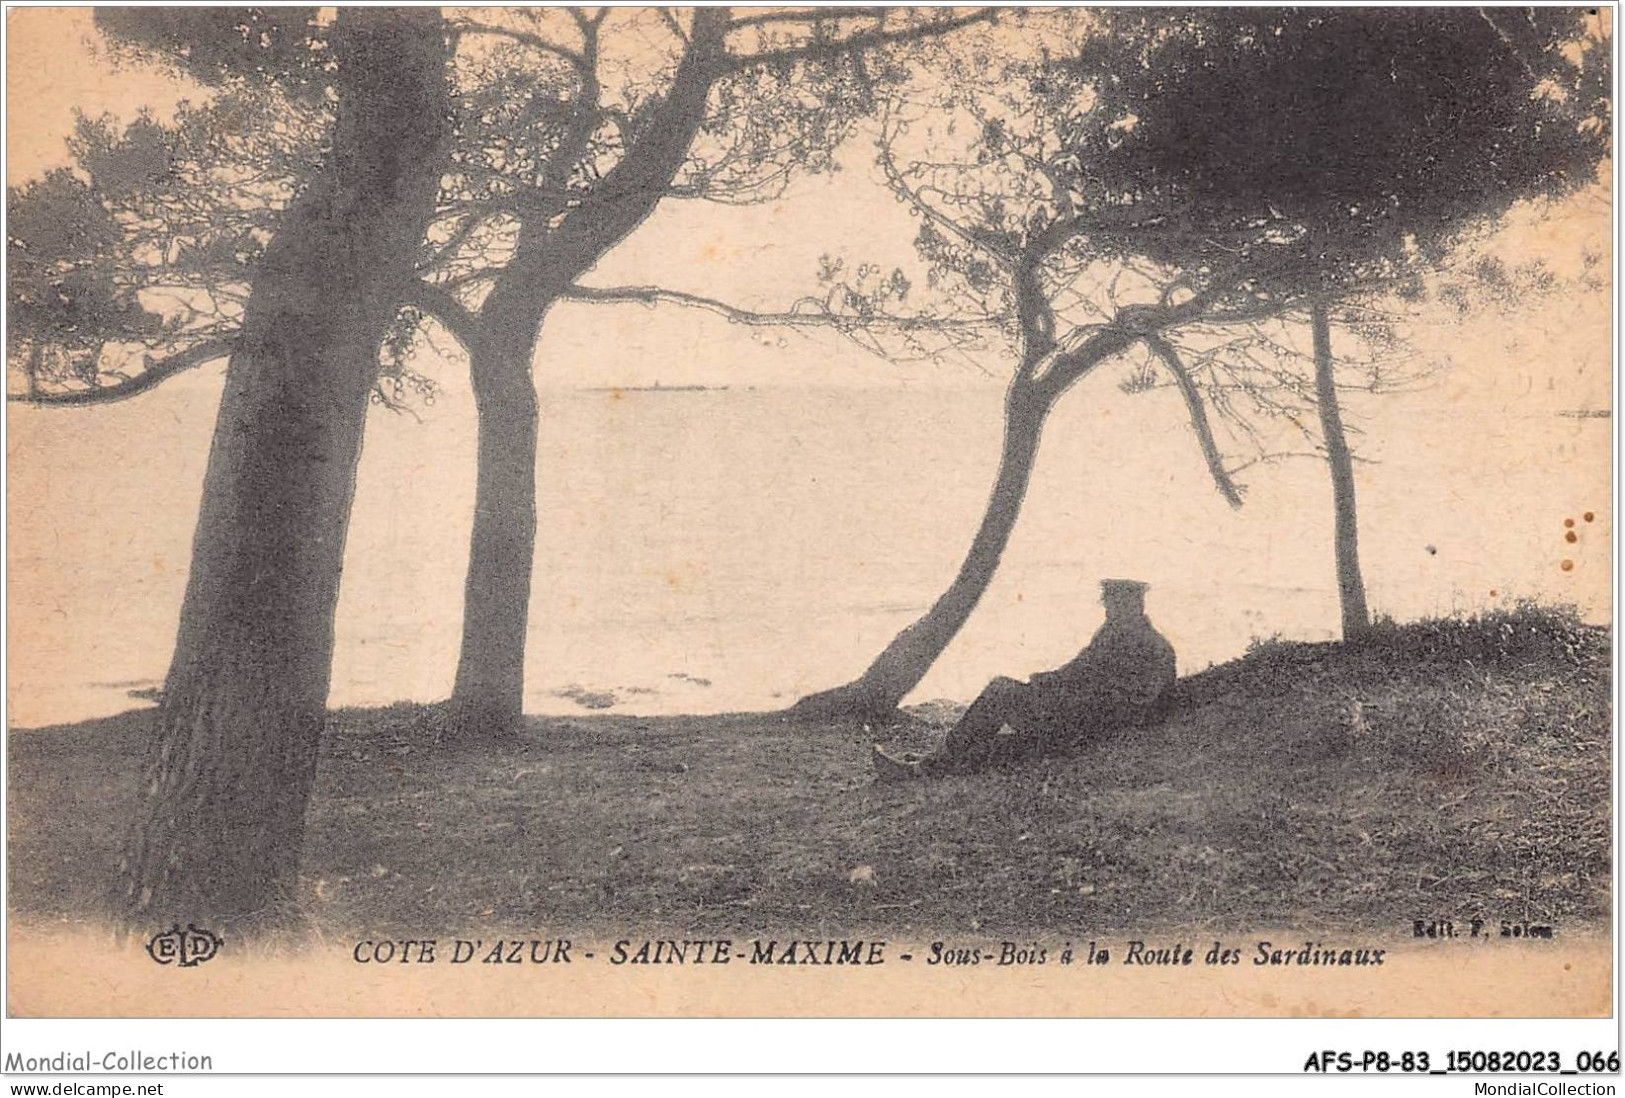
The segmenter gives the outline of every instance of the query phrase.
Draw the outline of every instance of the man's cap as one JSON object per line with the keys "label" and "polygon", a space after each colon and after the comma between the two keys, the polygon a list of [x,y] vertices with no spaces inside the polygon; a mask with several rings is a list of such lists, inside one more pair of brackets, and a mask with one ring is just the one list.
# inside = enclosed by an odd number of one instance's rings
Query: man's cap
{"label": "man's cap", "polygon": [[1101,581],[1101,591],[1104,598],[1127,596],[1131,595],[1143,597],[1150,585],[1140,581],[1124,579],[1106,579]]}

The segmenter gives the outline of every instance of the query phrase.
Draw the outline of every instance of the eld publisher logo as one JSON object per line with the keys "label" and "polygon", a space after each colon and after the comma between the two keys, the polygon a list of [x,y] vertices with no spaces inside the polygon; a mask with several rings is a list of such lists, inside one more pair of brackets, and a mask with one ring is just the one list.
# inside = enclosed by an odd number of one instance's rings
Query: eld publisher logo
{"label": "eld publisher logo", "polygon": [[146,945],[146,950],[155,962],[162,965],[178,965],[182,967],[191,967],[207,961],[214,957],[223,943],[222,939],[211,931],[198,928],[190,922],[184,929],[175,924],[171,929],[155,934]]}

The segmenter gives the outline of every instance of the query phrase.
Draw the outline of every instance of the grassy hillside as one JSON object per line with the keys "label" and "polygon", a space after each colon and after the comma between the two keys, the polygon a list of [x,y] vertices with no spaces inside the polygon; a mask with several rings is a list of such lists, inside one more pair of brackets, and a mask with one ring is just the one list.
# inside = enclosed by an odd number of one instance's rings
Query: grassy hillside
{"label": "grassy hillside", "polygon": [[[692,931],[1086,931],[1278,927],[1406,933],[1415,918],[1509,918],[1571,926],[1607,917],[1610,882],[1609,634],[1550,612],[1525,610],[1475,619],[1383,627],[1361,644],[1263,643],[1241,659],[1180,681],[1161,725],[1007,773],[892,785],[873,783],[863,728],[790,724],[776,716],[536,718],[519,746],[462,751],[433,745],[434,709],[406,706],[335,714],[313,805],[305,873],[293,910],[320,934],[555,930],[673,934]],[[10,735],[11,905],[31,920],[77,920],[99,909],[133,799],[146,712]],[[933,704],[882,735],[915,750],[936,744],[954,710]]]}

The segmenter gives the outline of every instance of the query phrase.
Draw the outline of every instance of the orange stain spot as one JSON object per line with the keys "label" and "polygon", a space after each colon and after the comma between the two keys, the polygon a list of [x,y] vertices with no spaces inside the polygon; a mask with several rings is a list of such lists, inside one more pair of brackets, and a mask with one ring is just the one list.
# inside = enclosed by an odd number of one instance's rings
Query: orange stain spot
{"label": "orange stain spot", "polygon": [[1561,562],[1560,568],[1565,572],[1572,571],[1574,567],[1574,561],[1566,559]]}
{"label": "orange stain spot", "polygon": [[1577,535],[1573,530],[1566,532],[1565,539],[1568,543],[1573,543],[1577,542]]}
{"label": "orange stain spot", "polygon": [[674,571],[668,571],[664,578],[667,585],[673,589],[678,589],[684,584],[679,574]]}
{"label": "orange stain spot", "polygon": [[620,401],[624,399],[624,392],[619,386],[611,389],[609,396],[612,401]]}
{"label": "orange stain spot", "polygon": [[1584,521],[1588,523],[1593,522],[1595,517],[1594,513],[1590,511],[1586,511],[1583,516]]}
{"label": "orange stain spot", "polygon": [[1575,524],[1574,520],[1571,518],[1564,520],[1564,526],[1568,528],[1572,528]]}
{"label": "orange stain spot", "polygon": [[1495,589],[1491,589],[1489,592],[1489,596],[1493,598],[1498,596],[1498,591]]}

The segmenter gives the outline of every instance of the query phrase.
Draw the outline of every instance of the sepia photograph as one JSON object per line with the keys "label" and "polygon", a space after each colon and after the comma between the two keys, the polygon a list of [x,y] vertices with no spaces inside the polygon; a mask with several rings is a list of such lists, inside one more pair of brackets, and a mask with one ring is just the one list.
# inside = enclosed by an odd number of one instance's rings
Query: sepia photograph
{"label": "sepia photograph", "polygon": [[[12,1018],[160,1017],[1603,1018],[1614,1010],[1612,6],[1389,7],[8,7],[6,23],[6,1006]],[[1486,1071],[1473,1052],[1432,1048],[1404,1070]],[[7,1070],[212,1070],[174,1064],[8,1063]],[[1532,1047],[1520,1071],[1604,1070]]]}

